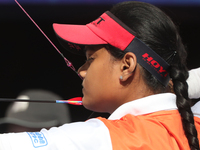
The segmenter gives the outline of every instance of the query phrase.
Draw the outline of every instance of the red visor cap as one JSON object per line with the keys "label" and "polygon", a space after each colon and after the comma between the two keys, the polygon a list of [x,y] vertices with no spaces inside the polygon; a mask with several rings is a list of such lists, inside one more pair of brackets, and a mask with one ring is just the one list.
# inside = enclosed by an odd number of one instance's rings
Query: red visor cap
{"label": "red visor cap", "polygon": [[109,44],[123,51],[131,52],[135,54],[137,58],[137,62],[147,70],[153,75],[166,87],[170,79],[167,71],[170,67],[168,63],[144,43],[134,36],[133,30],[132,30],[111,13],[107,11],[94,21],[86,25],[65,25],[53,24],[53,27],[56,33],[61,44],[68,50],[74,53],[84,55],[84,49],[83,51],[85,45],[90,45]]}
{"label": "red visor cap", "polygon": [[74,53],[83,54],[83,50],[85,45],[94,45],[105,44],[109,44],[122,50],[125,50],[126,48],[135,37],[131,32],[130,34],[131,29],[129,28],[124,24],[117,18],[108,11],[107,11],[94,21],[86,25],[78,25],[58,24],[53,23],[53,28],[61,44],[62,45],[68,50],[69,50]]}

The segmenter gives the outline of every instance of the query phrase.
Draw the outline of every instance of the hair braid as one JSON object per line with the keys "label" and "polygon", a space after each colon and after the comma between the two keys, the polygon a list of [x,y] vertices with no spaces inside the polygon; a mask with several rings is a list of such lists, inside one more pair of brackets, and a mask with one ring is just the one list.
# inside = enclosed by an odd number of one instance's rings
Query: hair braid
{"label": "hair braid", "polygon": [[[172,79],[174,91],[177,97],[176,103],[177,107],[182,119],[183,128],[184,130],[190,146],[191,150],[199,150],[199,141],[197,137],[197,131],[194,124],[194,117],[192,112],[191,109],[190,101],[188,97],[188,86],[186,81],[189,75],[187,69],[184,64],[185,64],[186,52],[179,36],[177,38],[177,46],[179,49],[176,57],[175,57],[173,62],[171,63],[170,76]],[[184,58],[182,57],[183,55],[184,57]]]}
{"label": "hair braid", "polygon": [[197,136],[197,132],[194,123],[193,113],[192,113],[190,105],[188,96],[187,91],[188,90],[186,81],[184,81],[183,82],[182,77],[184,77],[184,74],[188,74],[186,70],[177,71],[177,67],[175,70],[175,67],[172,67],[170,74],[171,77],[173,82],[174,91],[177,97],[176,103],[180,114],[182,118],[182,122],[184,130],[190,146],[191,150],[199,150],[199,142]]}

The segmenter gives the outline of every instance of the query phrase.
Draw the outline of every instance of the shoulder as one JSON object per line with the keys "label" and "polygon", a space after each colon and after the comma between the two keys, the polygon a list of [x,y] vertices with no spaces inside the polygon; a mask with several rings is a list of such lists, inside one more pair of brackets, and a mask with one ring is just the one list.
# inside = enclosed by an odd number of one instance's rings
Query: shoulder
{"label": "shoulder", "polygon": [[[186,141],[187,139],[183,136],[178,136],[180,135],[184,135],[184,131],[180,130],[180,126],[182,126],[181,118],[179,112],[176,110],[169,110],[167,111],[161,111],[148,114],[135,116],[130,114],[128,114],[124,116],[118,120],[109,120],[102,118],[97,118],[99,119],[106,125],[109,130],[112,143],[113,143],[113,148],[120,147],[122,148],[120,149],[124,149],[126,148],[122,146],[129,146],[137,148],[138,144],[139,145],[145,149],[149,149],[150,147],[153,149],[173,149],[171,148],[175,146],[168,143],[170,143],[176,138],[177,141]],[[178,144],[183,145],[183,142]],[[126,143],[125,145],[119,143]]]}

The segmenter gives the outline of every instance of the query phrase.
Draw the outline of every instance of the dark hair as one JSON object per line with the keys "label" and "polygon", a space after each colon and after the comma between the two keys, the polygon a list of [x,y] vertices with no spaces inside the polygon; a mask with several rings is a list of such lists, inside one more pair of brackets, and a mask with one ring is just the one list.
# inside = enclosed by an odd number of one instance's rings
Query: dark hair
{"label": "dark hair", "polygon": [[[187,68],[185,64],[187,55],[187,53],[181,40],[180,36],[176,27],[170,18],[163,12],[158,8],[152,5],[147,3],[130,1],[131,2],[123,2],[118,4],[113,7],[110,11],[112,13],[135,32],[135,36],[145,43],[148,46],[152,49],[166,61],[170,64],[169,74],[172,80],[173,84],[173,89],[177,97],[176,102],[178,109],[179,113],[181,114],[183,127],[190,146],[191,150],[199,150],[199,142],[197,136],[197,132],[194,124],[194,120],[192,111],[189,103],[188,92],[188,86],[186,80],[188,77],[188,73]],[[169,88],[164,86],[152,75],[145,69],[143,67],[143,77],[148,86],[154,93],[158,93],[169,92]],[[124,52],[113,47],[109,46],[108,50],[115,58],[120,59],[124,57]]]}

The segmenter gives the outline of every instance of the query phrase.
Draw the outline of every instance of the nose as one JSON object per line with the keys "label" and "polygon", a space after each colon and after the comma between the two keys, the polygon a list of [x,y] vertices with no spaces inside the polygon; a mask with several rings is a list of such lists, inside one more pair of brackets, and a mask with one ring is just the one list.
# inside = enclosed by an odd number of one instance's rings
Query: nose
{"label": "nose", "polygon": [[83,78],[85,78],[87,71],[86,67],[85,66],[84,64],[83,66],[81,66],[78,70],[78,74]]}

